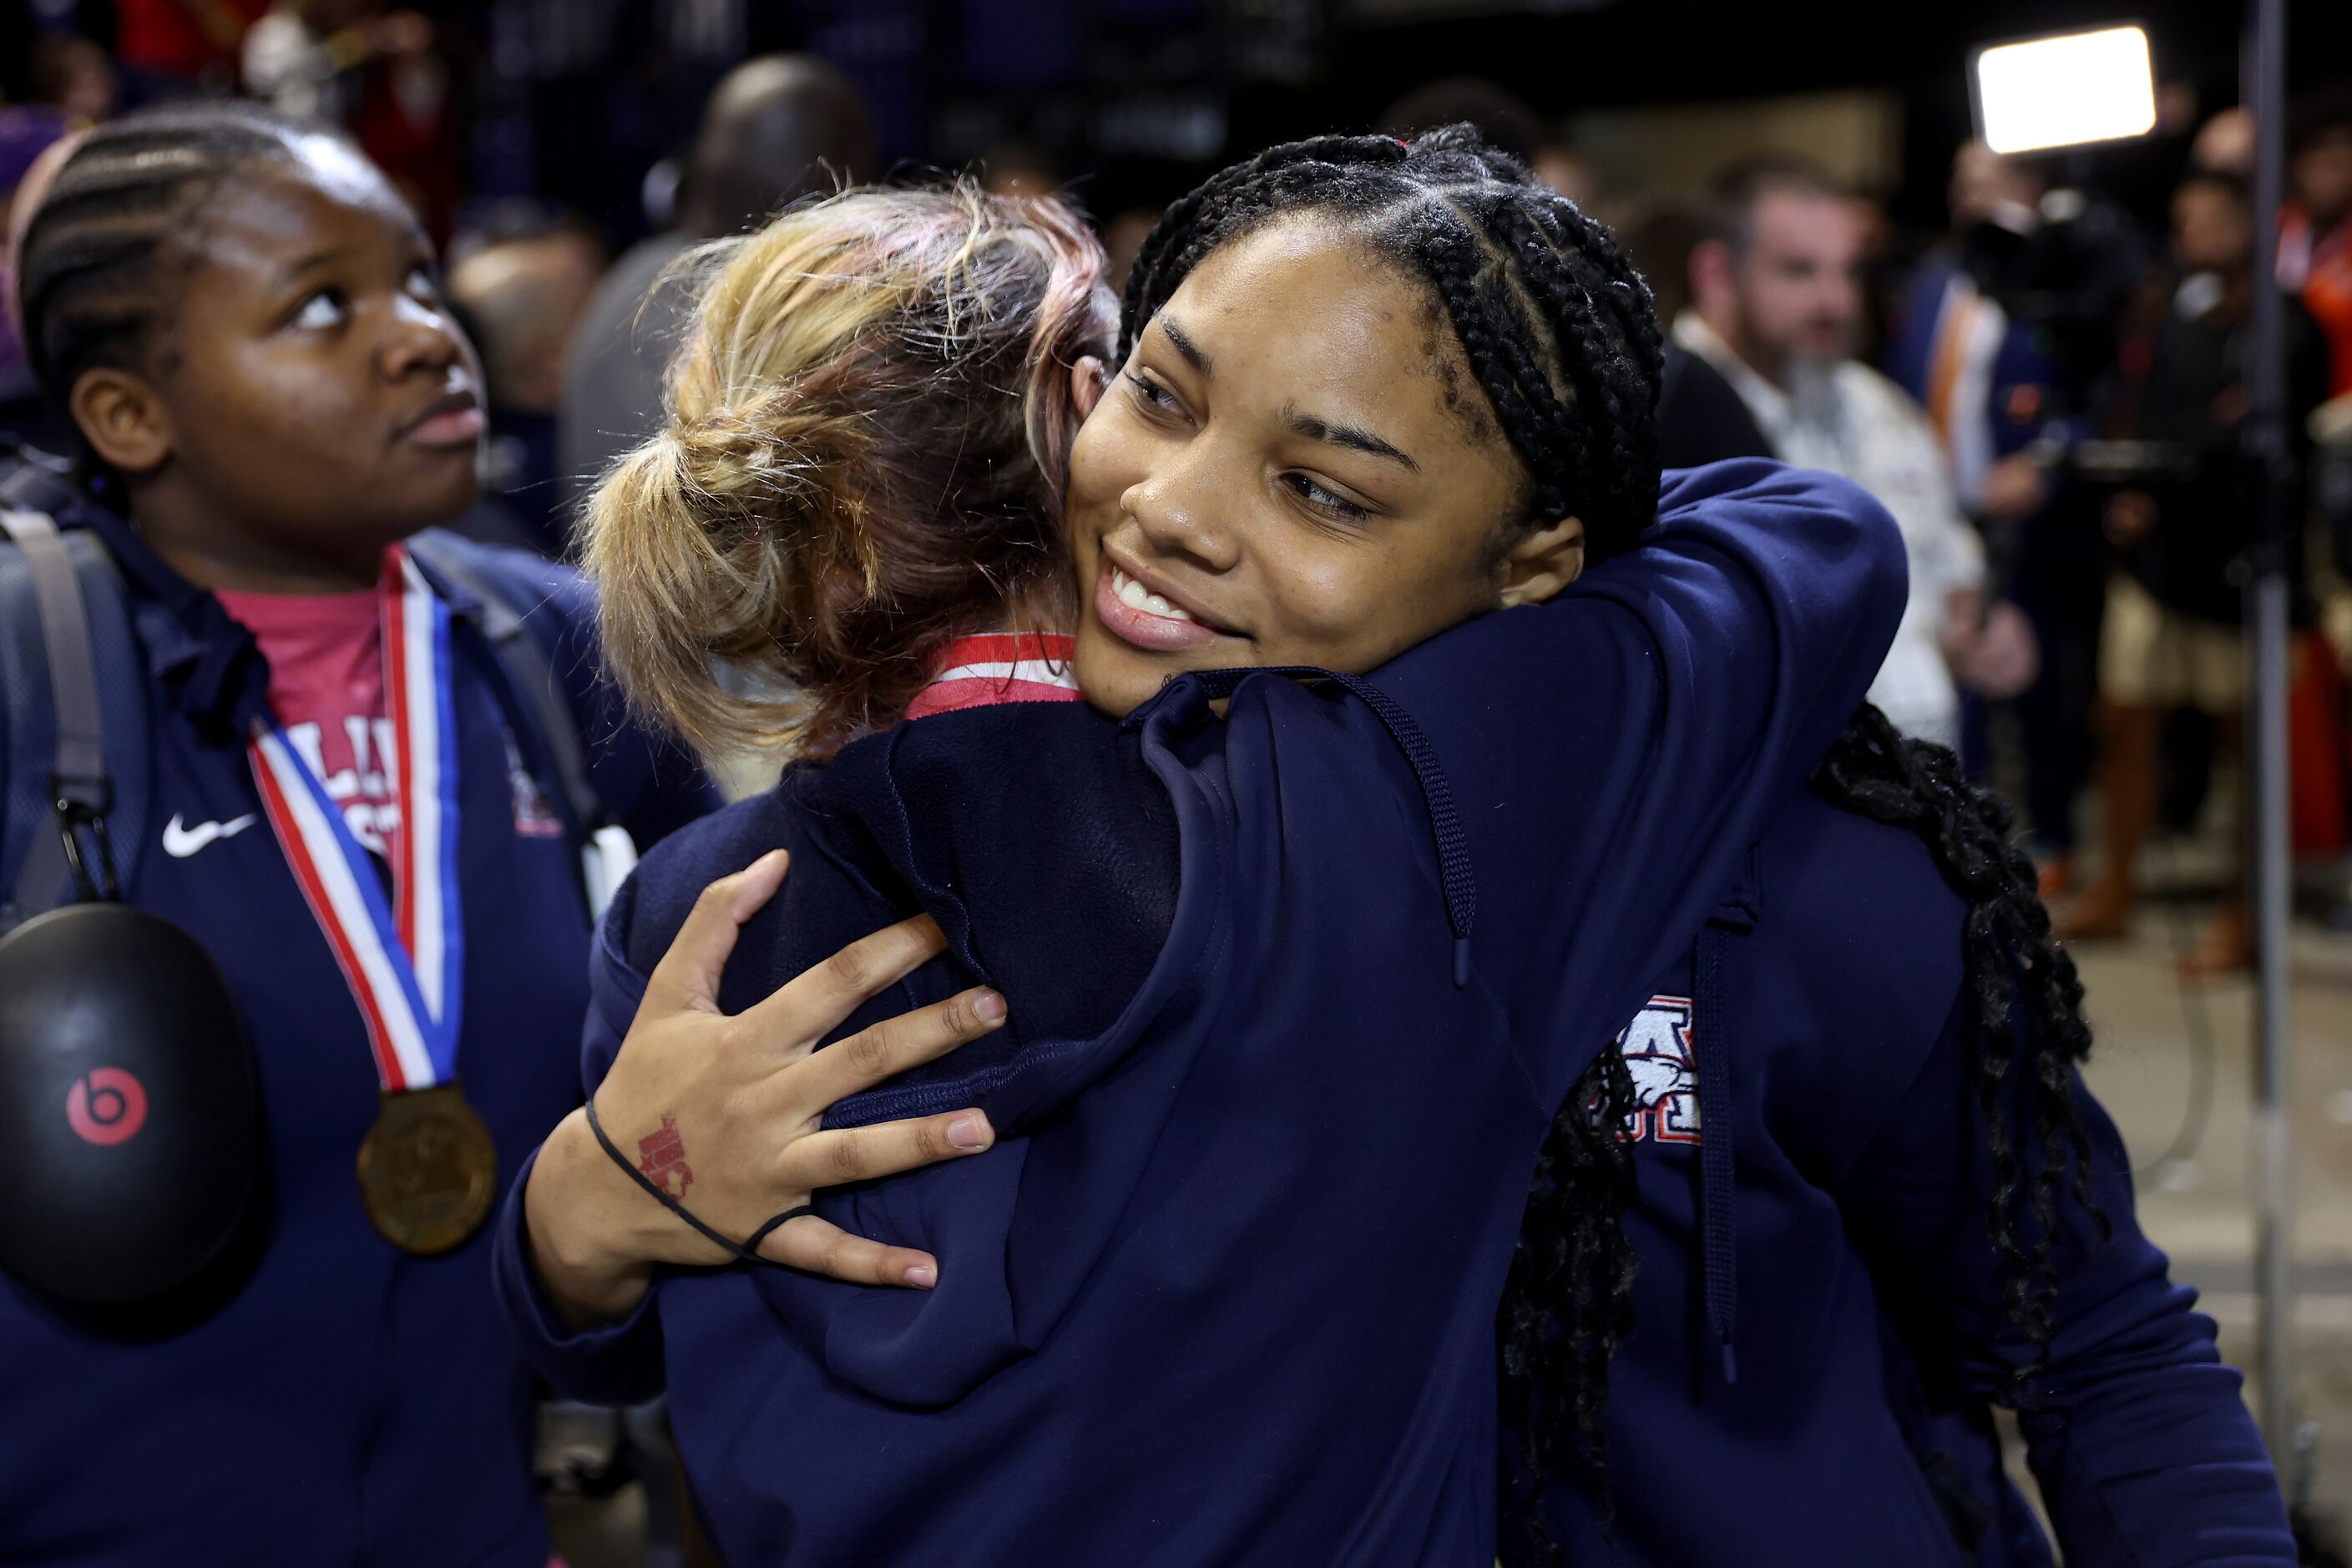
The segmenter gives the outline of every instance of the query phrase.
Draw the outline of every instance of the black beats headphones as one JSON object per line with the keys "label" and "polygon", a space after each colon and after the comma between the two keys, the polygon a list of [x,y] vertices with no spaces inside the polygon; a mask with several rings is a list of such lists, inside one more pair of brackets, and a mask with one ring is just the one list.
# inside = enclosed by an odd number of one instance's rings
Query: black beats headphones
{"label": "black beats headphones", "polygon": [[256,1072],[237,1007],[211,956],[190,934],[163,917],[116,901],[70,903],[28,921],[0,940],[0,1141],[15,1167],[9,1201],[0,1205],[0,1268],[68,1305],[105,1310],[156,1303],[199,1279],[234,1243],[257,1187],[260,1143]]}
{"label": "black beats headphones", "polygon": [[[118,809],[108,750],[143,798],[148,753],[142,689],[118,679],[111,704],[102,703],[99,669],[127,664],[122,585],[94,536],[67,542],[44,515],[0,510],[0,526],[18,548],[7,566],[16,611],[0,620],[0,665],[8,665],[8,767],[28,773],[48,761],[47,798],[12,790],[20,822],[38,815],[6,914],[31,915],[0,935],[0,1141],[13,1178],[0,1210],[0,1268],[57,1307],[108,1331],[169,1332],[226,1301],[258,1254],[264,1157],[257,1070],[238,1007],[215,962],[192,934],[155,913],[122,903],[107,821]],[[26,674],[33,658],[47,665],[46,683]],[[45,683],[47,713],[29,700]],[[51,908],[69,884],[74,900]]]}

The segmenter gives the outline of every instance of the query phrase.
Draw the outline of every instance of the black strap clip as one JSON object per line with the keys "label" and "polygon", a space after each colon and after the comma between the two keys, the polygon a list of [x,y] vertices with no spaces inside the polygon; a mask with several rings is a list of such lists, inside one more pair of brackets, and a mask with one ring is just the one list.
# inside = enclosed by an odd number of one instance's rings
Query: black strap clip
{"label": "black strap clip", "polygon": [[120,900],[122,893],[106,819],[113,805],[113,784],[110,776],[73,777],[52,773],[51,795],[68,870],[82,899],[111,902]]}

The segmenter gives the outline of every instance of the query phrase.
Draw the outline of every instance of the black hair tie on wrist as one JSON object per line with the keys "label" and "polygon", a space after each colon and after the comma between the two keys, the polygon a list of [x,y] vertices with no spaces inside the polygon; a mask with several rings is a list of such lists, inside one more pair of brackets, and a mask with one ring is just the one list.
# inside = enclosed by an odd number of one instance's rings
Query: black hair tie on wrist
{"label": "black hair tie on wrist", "polygon": [[776,1267],[785,1267],[760,1255],[757,1249],[771,1234],[793,1218],[815,1214],[812,1205],[804,1204],[781,1213],[761,1225],[745,1242],[740,1244],[723,1236],[688,1212],[677,1199],[646,1175],[618,1149],[603,1129],[591,1096],[583,1106],[591,1130],[605,1154],[635,1183],[695,1231],[744,1262]]}

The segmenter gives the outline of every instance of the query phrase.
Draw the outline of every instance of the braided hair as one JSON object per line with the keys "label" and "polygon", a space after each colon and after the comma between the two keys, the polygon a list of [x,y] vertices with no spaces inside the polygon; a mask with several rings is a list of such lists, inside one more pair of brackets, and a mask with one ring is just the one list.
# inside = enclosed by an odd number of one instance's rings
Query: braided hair
{"label": "braided hair", "polygon": [[[1170,208],[1139,251],[1124,300],[1121,356],[1198,264],[1221,246],[1276,218],[1322,215],[1425,281],[1444,307],[1503,434],[1528,470],[1522,524],[1580,517],[1592,562],[1629,550],[1654,521],[1660,477],[1655,417],[1664,346],[1649,289],[1605,229],[1460,125],[1406,142],[1385,137],[1329,136],[1277,146],[1216,175]],[[2088,1149],[2072,1089],[2090,1040],[2073,962],[2053,943],[2030,861],[2011,841],[2008,806],[1964,781],[1950,751],[1901,737],[1876,709],[1864,706],[1832,748],[1812,785],[1830,804],[1916,833],[1947,882],[1966,900],[1965,970],[1977,1093],[1994,1176],[1989,1215],[2010,1316],[2033,1350],[2018,1384],[2036,1373],[2052,1336],[2058,1208],[2063,1196],[2094,1215]],[[1541,1150],[1496,1325],[1504,1413],[1526,1438],[1516,1489],[1528,1534],[1555,1562],[1561,1556],[1538,1507],[1547,1477],[1561,1474],[1588,1489],[1609,1515],[1604,1420],[1612,1359],[1633,1327],[1631,1295],[1637,1262],[1622,1217],[1637,1191],[1629,1126],[1638,1100],[1621,1047],[1610,1046],[1560,1106]],[[2028,1180],[2011,1111],[2021,1109],[2040,1147]]]}
{"label": "braided hair", "polygon": [[[1943,879],[1965,899],[1964,974],[1976,1092],[1992,1169],[1991,1232],[2003,1266],[2004,1310],[2032,1349],[2033,1360],[2014,1373],[2011,1392],[2022,1393],[2049,1351],[2058,1285],[2054,1258],[2062,1194],[2092,1218],[2103,1243],[2112,1229],[2090,1191],[2091,1152],[2074,1093],[2078,1066],[2087,1058],[2092,1036],[2080,1010],[2084,993],[2072,958],[2054,942],[2031,859],[2011,837],[2012,812],[2005,799],[1967,783],[1951,749],[1903,737],[1877,708],[1865,706],[1832,746],[1812,778],[1813,790],[1830,803],[1876,821],[1908,828],[1928,845]],[[2029,1121],[2038,1146],[2028,1181],[2013,1140],[2012,1121]]]}
{"label": "braided hair", "polygon": [[202,238],[201,216],[210,197],[242,169],[260,159],[289,156],[304,138],[334,135],[247,101],[197,99],[142,110],[92,129],[61,166],[25,231],[17,261],[17,297],[27,365],[59,419],[71,426],[70,399],[79,378],[92,368],[138,369],[172,315],[188,259]]}

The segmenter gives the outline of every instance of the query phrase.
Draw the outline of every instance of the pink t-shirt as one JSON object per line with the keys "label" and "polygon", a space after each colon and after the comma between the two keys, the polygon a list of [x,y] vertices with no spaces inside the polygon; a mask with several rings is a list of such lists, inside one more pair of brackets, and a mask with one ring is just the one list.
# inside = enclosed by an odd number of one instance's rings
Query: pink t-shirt
{"label": "pink t-shirt", "polygon": [[341,810],[355,840],[371,853],[383,858],[399,823],[394,730],[386,708],[379,593],[373,589],[341,594],[293,596],[219,590],[215,595],[234,618],[251,631],[270,668],[268,700],[290,743]]}

